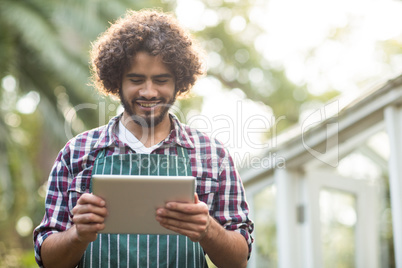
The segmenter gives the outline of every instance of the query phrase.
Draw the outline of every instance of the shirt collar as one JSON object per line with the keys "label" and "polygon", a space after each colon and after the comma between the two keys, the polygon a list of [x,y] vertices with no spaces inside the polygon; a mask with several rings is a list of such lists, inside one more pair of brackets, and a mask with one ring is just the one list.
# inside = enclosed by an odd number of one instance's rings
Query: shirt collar
{"label": "shirt collar", "polygon": [[169,135],[165,140],[164,143],[174,143],[185,148],[192,149],[194,148],[194,144],[189,135],[186,129],[186,125],[182,124],[174,114],[170,113],[169,114],[171,119],[172,125],[172,129]]}
{"label": "shirt collar", "polygon": [[[186,130],[186,126],[179,121],[177,117],[174,114],[170,113],[169,114],[172,124],[172,129],[168,137],[164,141],[165,144],[176,144],[185,148],[192,149],[194,148],[194,144],[191,139]],[[116,134],[116,129],[123,114],[113,117],[105,127],[100,131],[98,139],[93,148],[99,149],[107,147],[116,146],[122,145],[118,138]]]}
{"label": "shirt collar", "polygon": [[112,118],[109,122],[104,128],[100,130],[99,137],[97,141],[94,146],[95,149],[100,149],[114,145],[118,146],[119,145],[119,141],[116,135],[116,129],[118,126],[119,121],[122,116],[122,114],[121,114]]}

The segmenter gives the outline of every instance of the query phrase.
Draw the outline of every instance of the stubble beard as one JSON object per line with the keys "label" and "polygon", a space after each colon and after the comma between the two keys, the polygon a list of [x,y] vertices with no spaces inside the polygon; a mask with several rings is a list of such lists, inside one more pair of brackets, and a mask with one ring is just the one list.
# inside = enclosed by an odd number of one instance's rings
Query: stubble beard
{"label": "stubble beard", "polygon": [[[157,105],[160,106],[161,110],[159,115],[155,115],[153,111],[145,113],[145,117],[137,115],[132,108],[135,105],[139,105],[135,103],[137,99],[132,100],[131,103],[124,97],[120,89],[120,96],[121,102],[125,111],[136,124],[144,128],[153,128],[160,124],[163,120],[171,107],[174,103],[176,99],[174,94],[170,99],[161,98],[157,100],[161,103]],[[151,102],[157,99],[150,99]]]}

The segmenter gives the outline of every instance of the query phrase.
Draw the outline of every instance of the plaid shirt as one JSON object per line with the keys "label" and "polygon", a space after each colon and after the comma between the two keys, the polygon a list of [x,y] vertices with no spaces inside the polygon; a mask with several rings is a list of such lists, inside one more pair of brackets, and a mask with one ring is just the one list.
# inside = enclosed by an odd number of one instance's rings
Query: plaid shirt
{"label": "plaid shirt", "polygon": [[[241,233],[247,241],[249,246],[249,254],[251,251],[253,224],[248,217],[248,206],[245,199],[244,189],[231,157],[228,152],[219,141],[211,139],[204,134],[179,122],[175,115],[170,115],[173,123],[173,128],[168,137],[163,141],[162,145],[152,152],[158,154],[177,155],[177,146],[181,146],[187,149],[190,158],[192,175],[197,178],[197,193],[200,200],[208,205],[210,213],[225,229]],[[34,231],[35,254],[37,262],[41,267],[40,249],[43,242],[48,236],[54,233],[64,231],[72,226],[72,210],[75,206],[79,197],[84,193],[90,193],[89,188],[93,166],[97,155],[102,149],[106,149],[106,155],[135,153],[130,147],[119,140],[116,134],[116,130],[121,114],[111,119],[107,125],[82,133],[68,142],[58,155],[49,177],[48,188],[45,205],[45,214],[41,223]]]}

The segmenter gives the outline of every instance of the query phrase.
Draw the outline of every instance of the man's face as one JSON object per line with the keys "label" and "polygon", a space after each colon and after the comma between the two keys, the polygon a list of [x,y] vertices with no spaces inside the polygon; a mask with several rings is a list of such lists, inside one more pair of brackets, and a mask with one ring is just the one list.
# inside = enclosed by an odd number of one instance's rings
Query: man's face
{"label": "man's face", "polygon": [[123,73],[122,86],[120,93],[120,97],[126,114],[132,118],[137,124],[147,128],[156,126],[164,120],[169,120],[168,111],[175,100],[175,78],[173,74],[158,56],[152,56],[145,52],[139,52],[133,59],[129,68]]}

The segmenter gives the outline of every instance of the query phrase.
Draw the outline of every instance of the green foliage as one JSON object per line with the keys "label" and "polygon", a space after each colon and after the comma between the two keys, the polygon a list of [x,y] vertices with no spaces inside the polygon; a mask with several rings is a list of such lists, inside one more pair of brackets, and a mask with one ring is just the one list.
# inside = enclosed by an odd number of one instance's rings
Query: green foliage
{"label": "green foliage", "polygon": [[0,244],[0,267],[15,268],[33,268],[38,267],[35,261],[34,254],[33,250],[23,250],[18,248],[14,248],[8,249],[7,254],[5,254],[4,246],[3,244],[3,248]]}
{"label": "green foliage", "polygon": [[[31,229],[38,224],[43,216],[46,179],[58,151],[70,137],[85,129],[96,127],[114,112],[99,108],[109,107],[114,101],[109,98],[99,96],[89,85],[88,51],[93,40],[107,27],[109,22],[122,15],[127,7],[138,9],[147,6],[157,5],[160,1],[137,1],[134,5],[129,1],[87,1],[69,0],[65,1],[31,0],[22,1],[2,0],[0,4],[0,78],[2,82],[0,93],[0,215],[0,267],[29,267],[34,266]],[[36,111],[25,114],[23,110],[29,107],[21,101],[28,95],[36,97],[37,104]],[[29,219],[27,225],[17,228],[22,219]],[[78,113],[74,112],[73,108],[79,109]]]}
{"label": "green foliage", "polygon": [[32,268],[37,267],[37,265],[34,259],[34,252],[31,250],[23,252],[23,253],[21,257],[21,265],[20,267]]}

